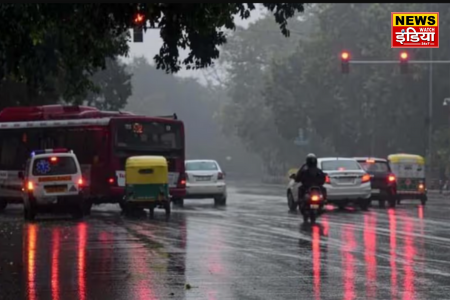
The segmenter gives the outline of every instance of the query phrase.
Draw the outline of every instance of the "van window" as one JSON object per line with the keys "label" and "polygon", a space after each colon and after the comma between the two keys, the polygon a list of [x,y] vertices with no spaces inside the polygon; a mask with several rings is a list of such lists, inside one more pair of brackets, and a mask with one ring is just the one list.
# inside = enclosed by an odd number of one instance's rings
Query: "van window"
{"label": "van window", "polygon": [[77,173],[77,167],[75,161],[72,157],[45,157],[41,158],[36,158],[33,163],[32,174],[35,176],[45,176],[66,175],[71,175]]}

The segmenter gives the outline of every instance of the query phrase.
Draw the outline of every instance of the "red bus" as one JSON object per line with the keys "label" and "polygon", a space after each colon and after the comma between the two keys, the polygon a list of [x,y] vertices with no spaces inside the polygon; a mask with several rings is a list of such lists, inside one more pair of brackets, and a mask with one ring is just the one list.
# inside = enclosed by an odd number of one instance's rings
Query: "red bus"
{"label": "red bus", "polygon": [[83,170],[83,175],[87,185],[87,192],[92,204],[109,203],[118,203],[123,195],[125,182],[124,169],[125,161],[129,156],[140,155],[162,155],[168,160],[170,193],[175,201],[185,196],[185,147],[184,124],[176,116],[154,117],[141,116],[126,112],[117,112],[101,111],[93,107],[78,106],[48,105],[31,107],[11,107],[3,109],[0,113],[0,210],[4,209],[8,202],[21,202],[21,181],[19,177],[19,172],[23,171],[25,163],[31,152],[38,149],[59,148],[65,148],[72,149],[77,156]]}

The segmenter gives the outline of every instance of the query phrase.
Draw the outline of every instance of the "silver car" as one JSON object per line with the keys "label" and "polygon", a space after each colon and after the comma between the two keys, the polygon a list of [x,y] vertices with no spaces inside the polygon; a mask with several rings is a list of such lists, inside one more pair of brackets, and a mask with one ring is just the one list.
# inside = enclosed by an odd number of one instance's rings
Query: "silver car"
{"label": "silver car", "polygon": [[186,199],[198,199],[213,198],[216,205],[225,205],[227,198],[227,190],[225,180],[225,175],[216,160],[185,160],[185,166],[187,178],[186,181]]}
{"label": "silver car", "polygon": [[327,180],[324,186],[326,188],[327,192],[328,203],[336,204],[340,208],[344,208],[347,204],[352,203],[356,206],[360,206],[364,210],[368,208],[370,202],[371,190],[371,176],[364,171],[356,160],[351,158],[318,158],[318,167],[327,174]]}
{"label": "silver car", "polygon": [[[334,204],[343,210],[349,203],[360,207],[365,211],[370,204],[371,188],[370,176],[361,167],[355,159],[349,158],[330,157],[326,158],[318,158],[318,166],[327,176],[326,182],[324,185],[327,191],[327,199],[329,204]],[[288,201],[288,206],[292,209],[298,201],[298,188],[300,184],[291,179],[289,184],[287,193]]]}

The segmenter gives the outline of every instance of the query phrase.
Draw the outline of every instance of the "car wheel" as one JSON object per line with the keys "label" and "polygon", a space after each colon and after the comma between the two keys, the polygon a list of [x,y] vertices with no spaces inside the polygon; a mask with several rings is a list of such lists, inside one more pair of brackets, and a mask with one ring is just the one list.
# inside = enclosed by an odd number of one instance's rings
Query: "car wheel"
{"label": "car wheel", "polygon": [[32,221],[34,220],[36,216],[36,212],[34,207],[31,206],[31,205],[27,207],[28,206],[24,205],[24,219],[27,221]]}
{"label": "car wheel", "polygon": [[360,207],[363,211],[367,211],[369,206],[369,200],[362,200],[361,205],[360,203]]}
{"label": "car wheel", "polygon": [[226,198],[225,196],[222,196],[214,198],[214,202],[216,206],[222,206],[226,205]]}
{"label": "car wheel", "polygon": [[346,204],[338,204],[338,209],[341,210],[345,210],[346,206]]}
{"label": "car wheel", "polygon": [[180,198],[174,198],[173,200],[172,198],[173,205],[180,207],[184,207],[184,199]]}
{"label": "car wheel", "polygon": [[297,210],[297,206],[298,206],[294,199],[293,195],[291,191],[288,191],[287,195],[288,205],[290,211],[293,212]]}
{"label": "car wheel", "polygon": [[8,204],[6,200],[2,199],[0,199],[0,212],[5,210],[7,206],[7,204]]}

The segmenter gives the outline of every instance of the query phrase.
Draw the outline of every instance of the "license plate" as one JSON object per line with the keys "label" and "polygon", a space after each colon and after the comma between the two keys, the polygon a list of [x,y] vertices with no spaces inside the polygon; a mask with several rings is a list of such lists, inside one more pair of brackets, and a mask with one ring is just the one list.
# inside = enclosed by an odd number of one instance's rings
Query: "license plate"
{"label": "license plate", "polygon": [[49,187],[45,188],[45,190],[47,193],[58,193],[65,192],[67,191],[67,187]]}
{"label": "license plate", "polygon": [[209,177],[197,177],[196,180],[199,181],[209,181],[211,177],[207,176]]}
{"label": "license plate", "polygon": [[372,193],[376,194],[381,192],[380,191],[379,189],[372,189],[371,192]]}
{"label": "license plate", "polygon": [[311,207],[310,205],[311,209],[318,209],[319,207],[319,205],[311,205]]}
{"label": "license plate", "polygon": [[338,180],[340,181],[338,182],[343,183],[353,183],[354,181],[354,179],[352,178],[343,178]]}

